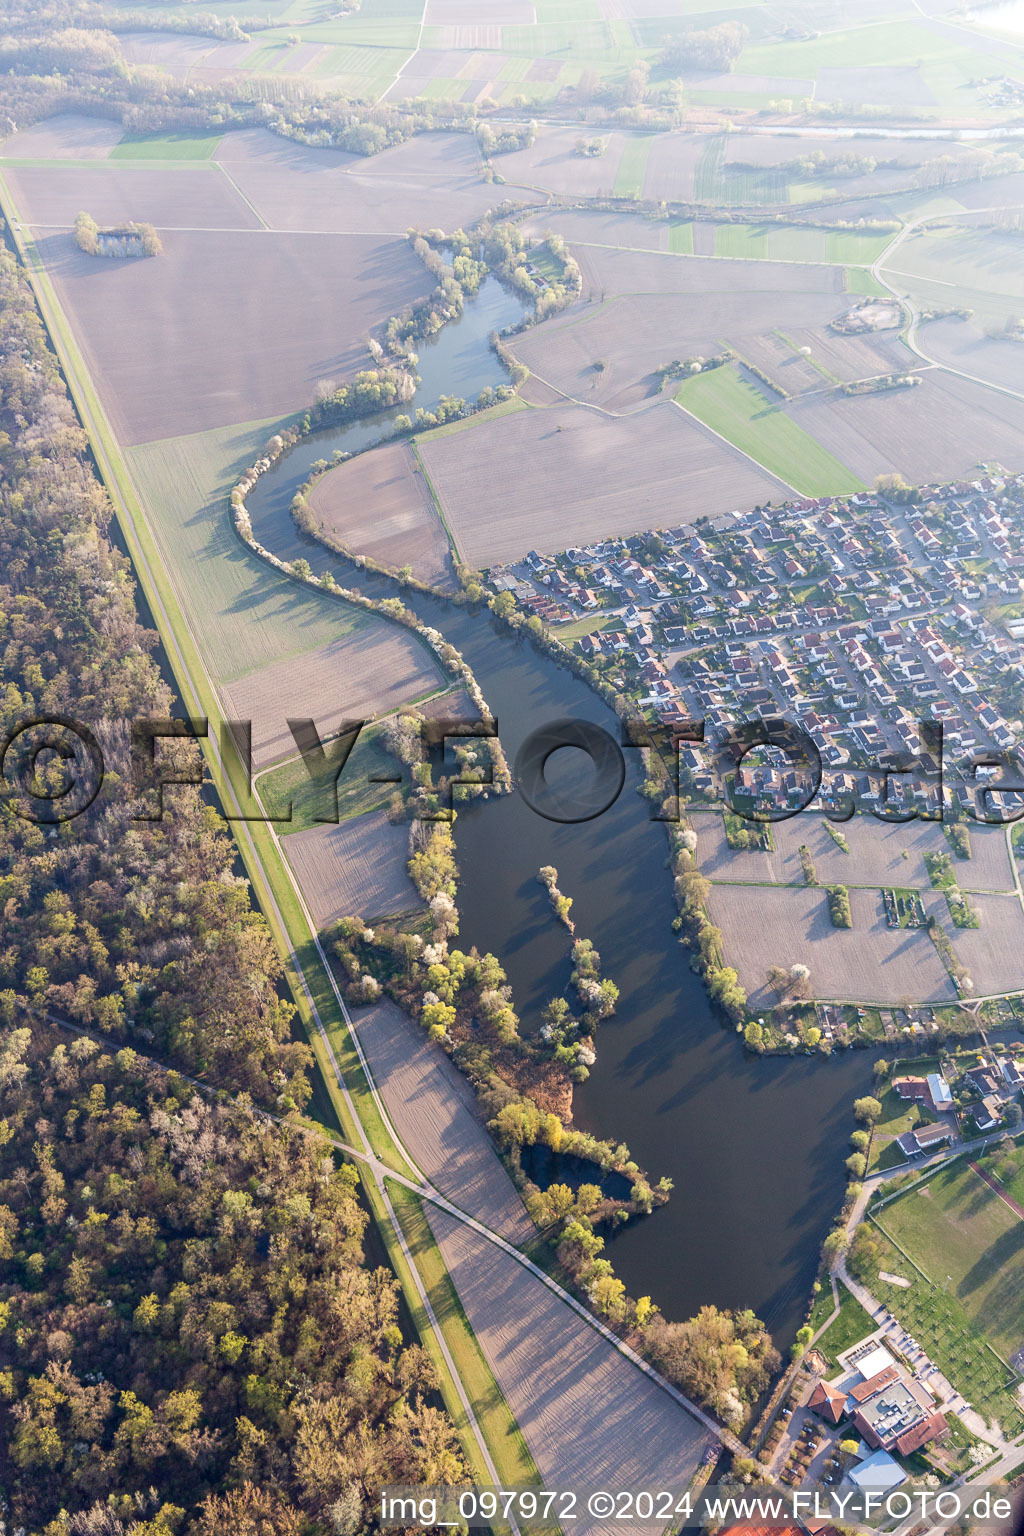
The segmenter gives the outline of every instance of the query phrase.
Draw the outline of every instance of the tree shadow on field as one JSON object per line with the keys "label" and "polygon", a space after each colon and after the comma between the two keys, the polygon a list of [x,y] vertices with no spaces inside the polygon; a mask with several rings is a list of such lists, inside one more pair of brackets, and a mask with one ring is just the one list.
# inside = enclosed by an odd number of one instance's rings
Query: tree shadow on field
{"label": "tree shadow on field", "polygon": [[1017,1318],[1020,1336],[1024,1336],[1024,1292],[1021,1261],[1024,1256],[1024,1222],[1018,1222],[989,1246],[967,1272],[957,1286],[957,1294],[965,1303],[972,1293],[988,1285],[995,1278],[995,1284],[989,1289],[985,1302],[985,1318],[997,1319]]}

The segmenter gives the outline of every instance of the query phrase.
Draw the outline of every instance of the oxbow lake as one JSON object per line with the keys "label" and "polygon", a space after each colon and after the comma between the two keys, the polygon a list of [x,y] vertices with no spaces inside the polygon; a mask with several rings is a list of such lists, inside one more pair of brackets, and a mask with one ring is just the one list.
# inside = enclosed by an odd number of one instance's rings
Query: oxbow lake
{"label": "oxbow lake", "polygon": [[[873,1055],[862,1050],[821,1058],[747,1058],[735,1033],[722,1026],[670,925],[674,912],[666,833],[639,795],[640,770],[627,751],[627,781],[615,805],[593,821],[561,826],[538,816],[518,794],[462,809],[456,829],[460,871],[461,946],[494,951],[507,969],[525,1031],[537,1027],[544,1004],[567,988],[571,965],[567,930],[555,921],[536,873],[543,863],[557,866],[561,891],[572,897],[577,936],[592,938],[621,994],[617,1014],[598,1031],[596,1067],[574,1098],[577,1125],[625,1144],[653,1179],[668,1175],[676,1186],[668,1204],[614,1237],[608,1253],[631,1295],[649,1294],[669,1318],[689,1317],[701,1304],[754,1308],[785,1347],[801,1323],[822,1242],[843,1196],[852,1099],[869,1088]],[[412,592],[402,599],[465,654],[494,713],[509,762],[537,724],[566,716],[600,723],[618,739],[618,721],[600,698],[534,646],[499,629],[486,610],[476,612]],[[390,433],[393,412],[306,441],[277,462],[247,499],[256,537],[284,560],[304,556],[318,574],[330,568],[340,583],[382,596],[395,594],[393,582],[355,567],[297,533],[288,508],[312,463],[339,448],[359,452]],[[519,300],[490,277],[459,320],[421,347],[417,403],[429,407],[447,392],[469,398],[506,378],[487,338],[523,314]],[[549,777],[586,786],[591,764],[575,748],[562,748],[551,761]]]}

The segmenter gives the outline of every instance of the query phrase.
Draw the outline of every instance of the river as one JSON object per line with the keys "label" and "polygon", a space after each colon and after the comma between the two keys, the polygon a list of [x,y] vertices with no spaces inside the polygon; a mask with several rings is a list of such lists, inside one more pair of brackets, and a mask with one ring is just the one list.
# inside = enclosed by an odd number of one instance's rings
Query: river
{"label": "river", "polygon": [[[869,1089],[872,1057],[863,1051],[821,1058],[756,1059],[746,1056],[734,1033],[722,1026],[671,927],[674,910],[666,835],[638,793],[639,767],[630,762],[623,791],[609,811],[592,821],[566,826],[544,820],[517,794],[460,811],[456,832],[461,879],[459,944],[497,953],[508,973],[525,1030],[536,1027],[543,1004],[566,988],[570,969],[568,932],[552,918],[546,893],[535,878],[542,863],[557,866],[561,891],[572,897],[577,934],[596,942],[604,971],[622,990],[617,1014],[599,1028],[595,1068],[575,1096],[576,1121],[599,1136],[622,1140],[654,1179],[667,1174],[676,1186],[668,1204],[613,1238],[608,1253],[631,1295],[649,1294],[670,1318],[690,1316],[701,1304],[754,1308],[784,1348],[801,1322],[821,1244],[843,1195],[852,1098]],[[509,762],[539,722],[567,716],[598,722],[618,738],[617,721],[602,700],[530,643],[501,631],[489,615],[409,592],[402,599],[465,654],[494,713]],[[297,533],[289,513],[291,499],[316,459],[367,446],[390,429],[388,417],[319,436],[280,459],[247,499],[256,537],[284,560],[303,554],[318,573],[331,568],[339,582],[385,596],[395,592],[388,579],[357,570]],[[421,386],[415,403],[432,406],[441,393],[475,394],[505,378],[486,338],[521,315],[519,301],[489,278],[460,319],[420,352]],[[551,761],[558,778],[588,777],[589,761],[567,747]]]}

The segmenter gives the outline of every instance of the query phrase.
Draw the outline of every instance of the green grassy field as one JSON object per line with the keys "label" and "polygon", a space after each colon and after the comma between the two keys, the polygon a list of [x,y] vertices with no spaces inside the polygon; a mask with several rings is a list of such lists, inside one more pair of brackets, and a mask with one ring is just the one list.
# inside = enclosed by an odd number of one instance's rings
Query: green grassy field
{"label": "green grassy field", "polygon": [[[278,827],[279,835],[284,836],[316,826],[330,811],[330,787],[312,780],[301,759],[281,765],[261,776],[257,786],[261,801],[270,816],[286,815],[289,800],[292,806],[292,821]],[[395,759],[379,745],[379,727],[366,727],[360,734],[338,779],[338,811],[341,820],[384,806],[396,786],[370,782],[373,776],[393,775],[400,771]]]}
{"label": "green grassy field", "polygon": [[[880,1241],[881,1269],[912,1281],[909,1287],[896,1286],[880,1280],[873,1282],[872,1289],[911,1333],[937,1366],[985,1419],[998,1418],[1008,1436],[1019,1435],[1024,1428],[1024,1416],[1015,1397],[1009,1369],[992,1349],[991,1340],[957,1295],[954,1287],[932,1279],[921,1275],[904,1254],[886,1238],[884,1228],[874,1228]],[[880,1212],[883,1224],[900,1201]],[[904,1200],[918,1198],[913,1190]]]}
{"label": "green grassy field", "polygon": [[[240,470],[252,460],[277,421],[219,429],[124,450],[125,456],[146,505],[163,561],[194,632],[203,634],[206,654],[217,682],[231,682],[262,666],[313,650],[366,623],[356,611],[306,591],[284,577],[274,576],[263,562],[243,548],[231,529],[227,498]],[[183,517],[182,507],[199,509]]]}
{"label": "green grassy field", "polygon": [[1002,1185],[1009,1197],[1024,1205],[1024,1146],[1018,1145],[1009,1153],[988,1153],[977,1159],[979,1165],[991,1176],[996,1178]]}
{"label": "green grassy field", "polygon": [[626,140],[616,175],[613,190],[614,195],[618,197],[642,197],[647,162],[654,139],[652,135],[639,138],[630,138]]}
{"label": "green grassy field", "polygon": [[671,252],[679,254],[693,255],[693,222],[674,219],[670,222],[669,235],[669,248]]}
{"label": "green grassy field", "polygon": [[[844,1284],[837,1282],[840,1307],[839,1314],[817,1340],[814,1347],[823,1353],[831,1364],[836,1365],[838,1355],[872,1332],[876,1325],[874,1320]],[[830,1285],[825,1284],[812,1309],[809,1324],[815,1332],[826,1320],[834,1309]]]}
{"label": "green grassy field", "polygon": [[878,1225],[908,1253],[935,1285],[955,1295],[972,1321],[983,1330],[998,1352],[1007,1358],[1024,1344],[1024,1223],[966,1163],[958,1161],[880,1212]]}
{"label": "green grassy field", "polygon": [[110,150],[110,159],[173,160],[204,160],[210,158],[219,144],[222,136],[169,131],[164,133],[144,134],[126,133],[120,142]]}
{"label": "green grassy field", "polygon": [[889,292],[874,276],[871,272],[864,268],[853,267],[847,269],[845,274],[846,286],[847,291],[854,294],[863,294],[875,296],[883,296]]}
{"label": "green grassy field", "polygon": [[804,495],[842,494],[864,489],[863,483],[772,402],[733,365],[726,365],[697,375],[683,383],[674,398],[681,406]]}

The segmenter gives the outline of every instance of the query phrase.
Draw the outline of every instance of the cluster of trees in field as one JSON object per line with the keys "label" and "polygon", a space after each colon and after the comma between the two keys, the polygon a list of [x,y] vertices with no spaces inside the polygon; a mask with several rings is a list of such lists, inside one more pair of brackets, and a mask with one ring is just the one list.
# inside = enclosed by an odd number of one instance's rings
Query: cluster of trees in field
{"label": "cluster of trees in field", "polygon": [[385,366],[361,371],[348,383],[337,386],[330,380],[318,387],[313,405],[309,413],[310,427],[314,429],[330,425],[336,425],[410,402],[415,391],[415,378],[405,370]]}
{"label": "cluster of trees in field", "polygon": [[849,929],[853,927],[849,890],[845,885],[836,885],[828,888],[827,895],[830,917],[834,928]]}
{"label": "cluster of trees in field", "polygon": [[131,222],[121,226],[100,228],[90,214],[84,211],[77,215],[74,226],[76,243],[83,252],[90,255],[128,258],[141,256],[151,257],[160,254],[162,246],[156,231],[151,224]]}
{"label": "cluster of trees in field", "polygon": [[732,71],[747,39],[748,29],[736,21],[727,21],[707,29],[688,30],[669,40],[662,49],[661,63],[670,69]]}
{"label": "cluster of trees in field", "polygon": [[582,288],[582,274],[564,239],[549,232],[545,242],[546,248],[560,269],[558,276],[547,280],[532,268],[532,253],[526,239],[516,224],[506,219],[496,222],[485,221],[482,229],[484,257],[489,267],[533,303],[533,321],[539,321],[559,311],[578,298]]}
{"label": "cluster of trees in field", "polygon": [[[174,813],[157,822],[133,819],[151,807],[132,782],[126,721],[171,716],[174,703],[150,654],[155,638],[138,624],[129,567],[108,541],[109,503],[96,478],[26,281],[10,254],[0,253],[0,625],[4,662],[0,725],[6,731],[37,711],[86,721],[104,745],[108,778],[90,810],[50,830],[18,816],[11,795],[0,806],[0,1426],[8,1457],[5,1520],[53,1536],[101,1528],[115,1536],[299,1535],[361,1529],[375,1483],[440,1479],[460,1470],[449,1421],[433,1406],[434,1379],[418,1347],[404,1347],[391,1277],[362,1267],[364,1226],[351,1173],[337,1171],[327,1145],[265,1118],[255,1104],[285,1114],[307,1103],[310,1051],[290,1038],[293,1008],[278,997],[281,963],[216,814],[190,786],[168,792]],[[231,1090],[231,1103],[211,1104],[178,1075],[146,1061],[147,1054]],[[55,1029],[42,1016],[71,1021],[103,1042]],[[183,743],[180,767],[199,767]]]}
{"label": "cluster of trees in field", "polygon": [[0,1430],[6,1447],[5,1520],[50,1536],[102,1530],[112,1536],[297,1536],[367,1529],[380,1482],[435,1482],[465,1472],[451,1423],[436,1405],[436,1381],[424,1351],[402,1338],[396,1283],[387,1271],[365,1268],[362,1247],[366,1223],[352,1166],[338,1166],[327,1142],[256,1114],[246,1096],[216,1103],[126,1046],[117,1050],[14,1015],[0,1034],[0,1256]]}
{"label": "cluster of trees in field", "polygon": [[485,122],[478,123],[476,131],[477,140],[484,157],[489,157],[528,148],[536,141],[537,121],[531,120],[525,123],[503,123],[493,127]]}

